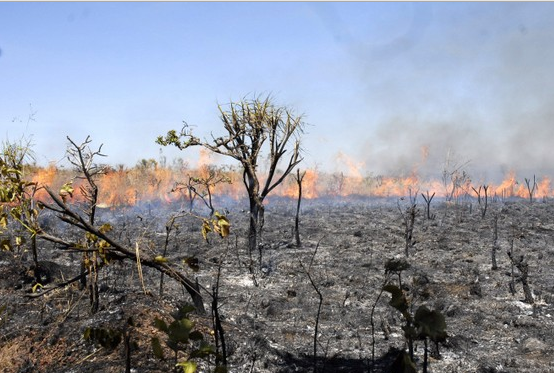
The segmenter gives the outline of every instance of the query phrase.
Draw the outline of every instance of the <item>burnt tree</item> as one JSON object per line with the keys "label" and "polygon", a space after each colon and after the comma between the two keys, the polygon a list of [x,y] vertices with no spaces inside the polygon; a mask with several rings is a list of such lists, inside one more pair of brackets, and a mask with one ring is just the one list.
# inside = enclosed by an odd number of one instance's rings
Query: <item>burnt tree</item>
{"label": "burnt tree", "polygon": [[[481,211],[481,216],[484,220],[485,217],[488,205],[488,190],[489,186],[487,185],[483,185],[478,187],[478,190],[474,187],[472,187],[472,189],[475,193],[477,197],[479,206]],[[482,196],[481,191],[482,189],[484,192],[484,196]]]}
{"label": "burnt tree", "polygon": [[430,205],[432,200],[435,195],[435,193],[434,191],[432,195],[429,195],[429,190],[428,192],[427,190],[426,195],[422,193],[421,194],[426,203],[426,215],[428,220],[432,220],[430,219],[434,218],[434,213],[433,216],[430,214]]}
{"label": "burnt tree", "polygon": [[296,245],[297,247],[301,247],[301,243],[299,231],[299,221],[300,209],[302,197],[302,183],[305,175],[307,174],[305,170],[302,174],[298,168],[297,173],[294,177],[298,187],[298,195],[296,212],[295,219],[294,233]]}
{"label": "burnt tree", "polygon": [[[185,123],[179,134],[174,130],[169,131],[165,137],[159,136],[155,142],[164,146],[173,145],[182,150],[195,146],[199,146],[214,152],[234,159],[241,164],[243,171],[243,181],[249,198],[250,219],[248,241],[249,252],[259,249],[258,244],[261,238],[261,233],[264,223],[264,207],[263,203],[268,194],[284,180],[301,161],[300,136],[303,132],[304,125],[302,116],[295,115],[288,107],[276,106],[273,102],[270,96],[263,99],[258,98],[250,99],[244,99],[238,102],[231,102],[225,106],[218,105],[220,116],[225,132],[224,136],[218,137],[212,136],[211,140],[203,140],[193,135],[189,126]],[[267,153],[268,167],[264,174],[260,174],[259,163],[263,153]]]}
{"label": "burnt tree", "polygon": [[[102,144],[97,151],[92,151],[88,145],[92,142],[89,135],[81,145],[77,144],[67,136],[70,146],[67,150],[67,159],[75,168],[79,174],[75,179],[82,179],[86,181],[80,188],[81,194],[85,201],[84,212],[91,226],[95,226],[95,217],[99,191],[96,182],[96,178],[105,172],[105,168],[94,163],[94,158],[98,156],[106,156],[101,153]],[[94,244],[93,236],[89,235],[86,239],[86,249],[83,253],[83,258],[81,264],[82,285],[88,287],[91,307],[91,313],[97,313],[99,305],[99,293],[98,284],[99,262],[100,258],[98,251],[94,250]],[[62,193],[62,198],[66,199],[68,195],[73,193],[72,183],[67,183]],[[88,271],[88,284],[84,274]]]}
{"label": "burnt tree", "polygon": [[526,178],[524,178],[525,184],[526,184],[529,196],[529,202],[533,204],[533,200],[535,192],[537,188],[536,178],[534,174],[533,178],[533,182],[531,184],[531,180]]}

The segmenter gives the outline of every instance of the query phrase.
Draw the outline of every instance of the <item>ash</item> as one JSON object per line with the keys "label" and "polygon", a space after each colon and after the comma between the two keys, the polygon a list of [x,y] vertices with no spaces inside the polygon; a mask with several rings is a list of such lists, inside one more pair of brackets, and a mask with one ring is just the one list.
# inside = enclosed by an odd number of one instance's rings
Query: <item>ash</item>
{"label": "ash", "polygon": [[[385,276],[385,264],[390,258],[406,258],[410,267],[402,273],[402,284],[414,310],[422,304],[445,315],[448,337],[430,356],[429,372],[554,372],[554,202],[547,200],[532,203],[522,200],[492,202],[484,219],[474,200],[453,205],[440,200],[431,205],[432,219],[427,219],[424,205],[419,203],[408,259],[405,255],[405,229],[397,199],[302,200],[300,231],[302,246],[296,247],[293,234],[296,200],[275,197],[267,204],[262,244],[262,262],[258,263],[258,253],[247,252],[248,213],[244,201],[216,201],[231,221],[231,235],[224,240],[212,234],[208,243],[202,239],[200,218],[209,213],[197,206],[191,216],[186,206],[144,205],[135,208],[107,209],[98,212],[98,224],[110,223],[114,228],[110,235],[129,246],[138,243],[145,255],[160,255],[165,247],[168,219],[181,213],[169,235],[166,257],[206,289],[213,289],[220,267],[219,302],[227,346],[229,372],[386,372],[400,351],[407,349],[402,327],[402,315],[388,304],[390,296],[387,292],[377,301]],[[149,340],[160,332],[154,326],[155,317],[168,321],[179,306],[191,300],[181,287],[166,277],[160,294],[160,273],[142,267],[144,284],[140,280],[136,263],[114,261],[100,271],[100,311],[90,315],[87,290],[80,290],[76,283],[37,298],[28,298],[37,275],[45,285],[61,282],[79,273],[80,253],[65,253],[52,245],[39,241],[40,268],[34,268],[29,252],[0,252],[0,364],[3,372],[125,372],[126,356],[124,342],[111,349],[100,347],[83,337],[86,329],[94,326],[128,333],[131,343],[131,372],[168,372],[175,368],[172,358],[162,361],[155,357]],[[535,303],[524,303],[524,294],[515,269],[515,295],[510,290],[512,266],[507,253],[510,249],[525,257],[528,267],[528,280]],[[498,269],[491,270],[494,216],[498,216]],[[210,335],[212,324],[208,315],[192,314],[197,326]],[[43,225],[59,233],[66,229],[52,216],[44,216]],[[424,342],[416,341],[414,354],[418,371],[422,370]],[[183,262],[190,257],[198,259],[197,273]],[[317,319],[319,300],[314,284],[322,295],[321,313]],[[208,372],[213,368],[202,362],[197,371]],[[314,357],[314,334],[317,321],[318,332]],[[372,334],[375,338],[375,352],[372,358]],[[371,311],[375,304],[373,334]],[[203,295],[209,311],[209,296]]]}

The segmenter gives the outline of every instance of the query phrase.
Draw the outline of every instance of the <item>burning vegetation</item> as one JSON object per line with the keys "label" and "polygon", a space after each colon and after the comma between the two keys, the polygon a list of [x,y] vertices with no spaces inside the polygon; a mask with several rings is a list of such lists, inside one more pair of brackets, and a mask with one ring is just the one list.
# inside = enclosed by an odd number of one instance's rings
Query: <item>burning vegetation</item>
{"label": "burning vegetation", "polygon": [[[361,176],[360,172],[353,176],[349,173],[329,173],[307,168],[302,185],[304,199],[343,197],[367,197],[371,198],[388,197],[396,198],[405,197],[414,192],[424,192],[435,193],[435,197],[453,201],[465,198],[477,197],[472,188],[478,189],[483,185],[487,186],[489,198],[503,200],[513,198],[533,199],[537,200],[554,197],[550,178],[545,176],[534,180],[520,177],[513,172],[509,172],[503,180],[497,183],[481,184],[473,183],[470,179],[459,185],[454,184],[452,180],[423,180],[416,174],[405,176]],[[191,200],[186,181],[190,179],[209,179],[216,172],[228,182],[210,185],[212,195],[216,198],[227,198],[238,201],[247,197],[242,180],[242,172],[236,168],[211,164],[205,161],[197,167],[190,167],[179,161],[177,166],[167,166],[153,159],[142,159],[133,168],[105,166],[105,173],[98,176],[99,196],[99,208],[117,208],[134,206],[141,203],[190,204]],[[41,185],[49,185],[55,190],[74,177],[74,171],[50,165],[46,167],[29,166],[24,177]],[[299,190],[292,176],[275,188],[270,197],[281,197],[296,198]],[[46,197],[44,191],[38,191],[38,198]],[[77,180],[74,187],[79,188],[81,182]],[[75,197],[78,201],[80,197],[77,193]]]}

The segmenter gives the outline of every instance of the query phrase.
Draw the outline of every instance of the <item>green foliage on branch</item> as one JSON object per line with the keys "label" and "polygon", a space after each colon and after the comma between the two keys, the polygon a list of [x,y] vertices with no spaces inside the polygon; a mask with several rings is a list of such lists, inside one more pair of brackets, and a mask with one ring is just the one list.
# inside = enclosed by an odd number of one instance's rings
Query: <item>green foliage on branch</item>
{"label": "green foliage on branch", "polygon": [[[196,323],[189,318],[189,314],[196,309],[191,305],[183,305],[173,316],[173,321],[168,324],[163,319],[155,318],[154,326],[166,335],[165,344],[173,353],[177,366],[182,368],[184,373],[192,373],[196,372],[198,359],[208,361],[211,357],[216,355],[216,350],[214,346],[205,340],[204,333],[196,327]],[[158,337],[152,337],[151,342],[154,355],[158,358],[162,360],[166,358],[162,344]],[[219,373],[223,373],[227,371],[223,366],[216,366],[215,372]],[[187,356],[181,361],[177,362],[179,352]]]}
{"label": "green foliage on branch", "polygon": [[390,293],[392,297],[389,304],[403,315],[405,323],[402,328],[409,347],[409,355],[405,353],[403,359],[397,360],[396,364],[400,364],[402,371],[410,372],[413,364],[413,340],[423,340],[425,344],[424,371],[427,372],[427,340],[430,340],[436,344],[445,340],[447,336],[445,319],[443,314],[435,310],[429,310],[426,306],[422,305],[416,310],[415,314],[410,313],[410,304],[402,289],[392,284],[388,284],[383,287],[383,290]]}
{"label": "green foliage on branch", "polygon": [[[30,142],[21,141],[17,142],[3,142],[0,156],[0,234],[9,228],[11,235],[2,239],[0,243],[1,249],[12,251],[16,246],[19,250],[27,241],[26,237],[30,239],[33,258],[36,265],[37,260],[36,236],[40,230],[38,223],[38,217],[43,205],[35,201],[35,195],[39,188],[38,183],[25,179],[25,173],[28,162],[33,159]],[[10,222],[16,223],[11,226]]]}
{"label": "green foliage on branch", "polygon": [[183,127],[180,133],[175,130],[169,130],[165,136],[157,136],[156,143],[163,146],[167,146],[172,145],[177,147],[178,149],[183,150],[191,146],[199,145],[201,144],[200,139],[192,135],[187,124],[183,122]]}
{"label": "green foliage on branch", "polygon": [[203,219],[202,230],[202,234],[205,240],[208,241],[208,235],[211,231],[217,234],[221,237],[224,238],[228,236],[230,232],[230,223],[227,217],[215,211],[214,218],[210,219]]}

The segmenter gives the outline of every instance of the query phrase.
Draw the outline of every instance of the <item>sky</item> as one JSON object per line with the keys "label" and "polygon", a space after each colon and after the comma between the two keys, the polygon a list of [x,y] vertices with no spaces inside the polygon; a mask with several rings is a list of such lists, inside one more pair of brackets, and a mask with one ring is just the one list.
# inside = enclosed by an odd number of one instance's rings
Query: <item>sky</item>
{"label": "sky", "polygon": [[79,143],[90,135],[93,147],[102,144],[103,162],[132,167],[142,159],[166,157],[170,161],[178,157],[194,162],[195,152],[160,147],[155,142],[156,137],[187,122],[201,138],[223,134],[216,106],[248,97],[272,95],[276,103],[303,115],[307,126],[303,137],[304,161],[301,167],[348,173],[352,166],[363,175],[405,175],[416,171],[422,178],[439,176],[443,169],[464,165],[474,180],[493,181],[512,170],[524,178],[554,175],[554,3],[527,2],[382,2],[89,2],[0,2],[0,140],[14,141],[24,137],[31,140],[38,164],[62,161],[67,147],[67,136]]}

